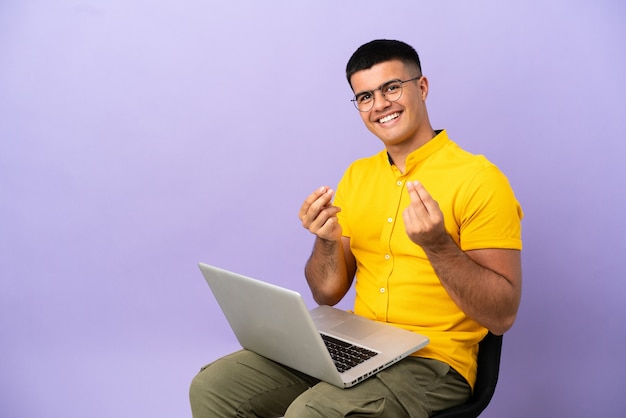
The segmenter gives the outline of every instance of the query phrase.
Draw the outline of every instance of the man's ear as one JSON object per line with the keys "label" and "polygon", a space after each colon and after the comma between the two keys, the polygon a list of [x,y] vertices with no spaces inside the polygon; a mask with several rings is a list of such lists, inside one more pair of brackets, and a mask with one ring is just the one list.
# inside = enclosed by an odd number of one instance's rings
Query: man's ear
{"label": "man's ear", "polygon": [[418,81],[418,85],[420,89],[421,93],[422,100],[425,101],[428,95],[429,87],[428,79],[424,76],[422,76]]}

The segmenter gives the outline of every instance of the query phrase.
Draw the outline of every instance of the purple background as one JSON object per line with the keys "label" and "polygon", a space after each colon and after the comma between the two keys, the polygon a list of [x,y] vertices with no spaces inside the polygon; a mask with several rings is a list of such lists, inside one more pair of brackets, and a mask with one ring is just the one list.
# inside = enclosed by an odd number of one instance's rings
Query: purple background
{"label": "purple background", "polygon": [[417,47],[430,83],[429,110],[434,127],[448,129],[450,136],[469,151],[485,154],[507,174],[525,211],[523,263],[525,282],[517,325],[505,336],[500,384],[485,417],[589,417],[622,415],[626,405],[624,390],[626,335],[624,141],[626,137],[626,4],[622,1],[421,1],[386,3],[370,1],[318,1],[226,2],[139,0],[54,1],[6,0],[0,6],[0,417],[190,417],[187,395],[189,381],[201,365],[239,347],[196,266],[202,260],[298,290],[313,307],[301,270],[313,242],[296,217],[301,202],[317,185],[335,185],[351,160],[379,151],[381,144],[365,129],[350,101],[351,93],[342,73],[349,55],[362,43],[381,37],[402,39]]}

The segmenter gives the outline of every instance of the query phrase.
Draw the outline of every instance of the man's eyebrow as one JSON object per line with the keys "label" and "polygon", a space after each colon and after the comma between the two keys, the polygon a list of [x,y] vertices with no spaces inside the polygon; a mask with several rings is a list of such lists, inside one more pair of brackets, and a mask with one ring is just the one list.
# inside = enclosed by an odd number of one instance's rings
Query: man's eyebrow
{"label": "man's eyebrow", "polygon": [[356,93],[355,92],[355,96],[358,96],[365,93],[371,93],[376,90],[377,90],[390,83],[400,81],[400,79],[398,78],[393,78],[381,84],[377,87],[371,90],[366,90]]}

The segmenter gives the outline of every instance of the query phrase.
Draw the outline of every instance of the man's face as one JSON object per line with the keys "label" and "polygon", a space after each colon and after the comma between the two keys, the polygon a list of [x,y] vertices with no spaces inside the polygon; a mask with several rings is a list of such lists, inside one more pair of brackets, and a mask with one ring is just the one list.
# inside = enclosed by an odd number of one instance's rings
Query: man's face
{"label": "man's face", "polygon": [[374,103],[372,109],[366,112],[359,112],[367,128],[382,141],[387,147],[392,146],[405,145],[415,148],[421,145],[419,133],[427,129],[432,132],[428,119],[425,104],[426,97],[428,92],[428,83],[425,77],[402,84],[402,96],[396,101],[392,102],[384,98],[380,90],[376,90],[382,85],[392,80],[409,80],[419,75],[418,68],[407,66],[398,59],[377,64],[370,68],[354,73],[351,78],[351,84],[355,94],[374,90]]}

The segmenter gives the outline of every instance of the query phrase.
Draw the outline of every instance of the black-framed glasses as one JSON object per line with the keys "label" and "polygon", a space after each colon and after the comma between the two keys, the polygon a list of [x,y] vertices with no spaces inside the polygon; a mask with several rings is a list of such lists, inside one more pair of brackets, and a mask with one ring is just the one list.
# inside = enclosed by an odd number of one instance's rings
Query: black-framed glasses
{"label": "black-framed glasses", "polygon": [[401,98],[403,89],[403,84],[412,81],[419,80],[422,76],[419,76],[405,80],[394,79],[383,84],[374,90],[362,92],[355,95],[351,100],[356,108],[361,112],[365,112],[369,111],[373,108],[375,100],[375,92],[379,89],[384,99],[391,102],[395,102]]}

